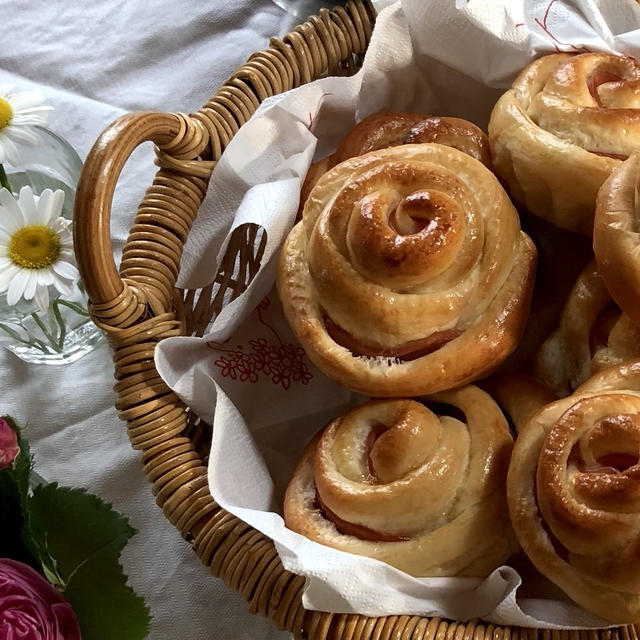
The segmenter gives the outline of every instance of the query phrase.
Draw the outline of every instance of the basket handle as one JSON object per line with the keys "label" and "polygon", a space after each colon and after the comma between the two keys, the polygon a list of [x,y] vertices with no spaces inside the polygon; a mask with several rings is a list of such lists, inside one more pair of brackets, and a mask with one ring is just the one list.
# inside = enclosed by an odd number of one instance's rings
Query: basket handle
{"label": "basket handle", "polygon": [[104,130],[91,149],[84,164],[80,177],[74,205],[74,246],[79,270],[92,305],[103,305],[121,296],[126,286],[118,272],[113,255],[110,228],[110,216],[114,193],[118,178],[126,162],[134,150],[142,143],[150,141],[159,146],[170,146],[172,142],[181,132],[181,118],[176,114],[153,112],[133,112],[120,117]]}

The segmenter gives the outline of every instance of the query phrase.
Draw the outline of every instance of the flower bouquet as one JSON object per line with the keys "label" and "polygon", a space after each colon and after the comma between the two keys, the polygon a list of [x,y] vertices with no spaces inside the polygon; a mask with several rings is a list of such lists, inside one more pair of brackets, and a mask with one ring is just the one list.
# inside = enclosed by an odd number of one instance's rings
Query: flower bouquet
{"label": "flower bouquet", "polygon": [[150,617],[144,601],[127,584],[119,562],[120,553],[127,541],[135,532],[124,517],[98,498],[82,489],[73,489],[46,482],[35,473],[28,443],[12,420],[0,417],[0,507],[4,523],[0,530],[0,638],[36,638],[44,640],[112,640],[138,640],[147,636]]}
{"label": "flower bouquet", "polygon": [[101,333],[89,320],[86,298],[75,262],[71,229],[74,194],[82,163],[74,150],[61,138],[44,127],[50,107],[42,104],[43,98],[38,92],[16,92],[8,87],[0,87],[0,333],[7,348],[26,361],[57,364],[76,360],[101,341]]}

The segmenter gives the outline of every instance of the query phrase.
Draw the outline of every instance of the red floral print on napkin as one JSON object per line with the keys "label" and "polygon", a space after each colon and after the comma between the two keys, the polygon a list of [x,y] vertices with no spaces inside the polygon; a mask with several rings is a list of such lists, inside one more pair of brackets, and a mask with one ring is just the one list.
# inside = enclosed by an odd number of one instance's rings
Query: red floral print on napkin
{"label": "red floral print on napkin", "polygon": [[220,370],[222,376],[242,382],[257,383],[261,376],[270,379],[273,384],[280,385],[283,389],[288,390],[293,382],[298,382],[306,385],[314,377],[304,361],[305,353],[302,348],[294,344],[284,342],[274,327],[265,320],[264,311],[271,305],[270,300],[266,296],[255,309],[259,322],[269,329],[277,341],[271,342],[265,338],[256,338],[248,341],[248,346],[238,345],[234,348],[220,343],[208,342],[207,346],[212,349],[224,353],[214,363]]}

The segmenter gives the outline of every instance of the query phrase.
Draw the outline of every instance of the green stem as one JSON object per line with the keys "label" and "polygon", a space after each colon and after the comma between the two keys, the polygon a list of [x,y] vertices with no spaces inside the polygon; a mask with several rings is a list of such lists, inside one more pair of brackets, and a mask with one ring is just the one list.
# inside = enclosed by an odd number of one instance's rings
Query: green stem
{"label": "green stem", "polygon": [[45,354],[49,354],[53,351],[61,354],[64,349],[64,343],[68,330],[66,321],[60,310],[60,306],[66,307],[83,317],[89,317],[88,312],[79,304],[57,298],[51,302],[47,311],[49,328],[35,311],[29,314],[46,339],[48,344],[37,338],[28,327],[24,325],[22,321],[18,321],[17,324],[29,338],[24,338],[7,324],[0,322],[0,332],[4,332],[16,341],[27,346],[36,348]]}
{"label": "green stem", "polygon": [[5,188],[11,193],[13,193],[12,188],[5,171],[3,166],[0,162],[0,186],[4,187]]}
{"label": "green stem", "polygon": [[89,317],[89,314],[87,310],[83,309],[81,305],[68,301],[59,298],[54,301],[54,304],[62,305],[67,307],[71,309],[80,315],[85,317]]}
{"label": "green stem", "polygon": [[[34,337],[30,340],[24,339],[15,331],[7,325],[0,323],[0,330],[4,331],[8,335],[15,340],[29,347],[35,347],[45,354],[49,354],[51,353],[43,342]],[[21,323],[20,326],[29,336],[29,333]]]}
{"label": "green stem", "polygon": [[46,326],[38,316],[36,312],[32,312],[31,316],[49,342],[51,346],[56,352],[61,353],[62,350],[57,346],[57,342],[54,336],[48,331]]}
{"label": "green stem", "polygon": [[[50,312],[52,312],[54,320],[56,321],[58,329],[58,339],[57,344],[60,351],[62,351],[64,342],[66,335],[66,324],[63,318],[59,308],[59,300],[57,299],[51,303]],[[53,332],[53,322],[51,322],[52,334]]]}

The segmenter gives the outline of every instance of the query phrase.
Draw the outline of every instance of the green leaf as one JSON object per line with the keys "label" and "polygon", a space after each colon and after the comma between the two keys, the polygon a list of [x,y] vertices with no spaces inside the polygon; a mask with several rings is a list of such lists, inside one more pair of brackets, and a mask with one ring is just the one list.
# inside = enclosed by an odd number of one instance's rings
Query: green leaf
{"label": "green leaf", "polygon": [[53,483],[35,487],[28,503],[31,532],[41,540],[50,556],[55,558],[55,572],[61,579],[65,592],[75,611],[81,628],[83,640],[105,640],[117,637],[122,640],[140,640],[148,634],[150,616],[144,601],[128,586],[119,561],[120,552],[130,537],[136,533],[125,518],[96,496],[81,489],[64,488]]}
{"label": "green leaf", "polygon": [[[33,531],[29,506],[31,490],[37,475],[33,470],[34,464],[28,441],[20,435],[20,430],[12,419],[4,417],[18,434],[18,441],[20,452],[14,462],[11,472],[12,479],[15,484],[15,489],[19,497],[19,515],[15,513],[16,521],[16,534],[20,539],[20,543],[28,555],[30,564],[40,572],[44,572],[47,579],[57,586],[61,585],[60,577],[56,579],[56,568],[55,561],[48,553],[44,539],[39,531]],[[16,555],[7,553],[7,557],[19,559]],[[37,482],[41,482],[40,478]]]}
{"label": "green leaf", "polygon": [[12,188],[5,171],[3,166],[0,162],[0,187],[6,188],[11,194],[12,192]]}

